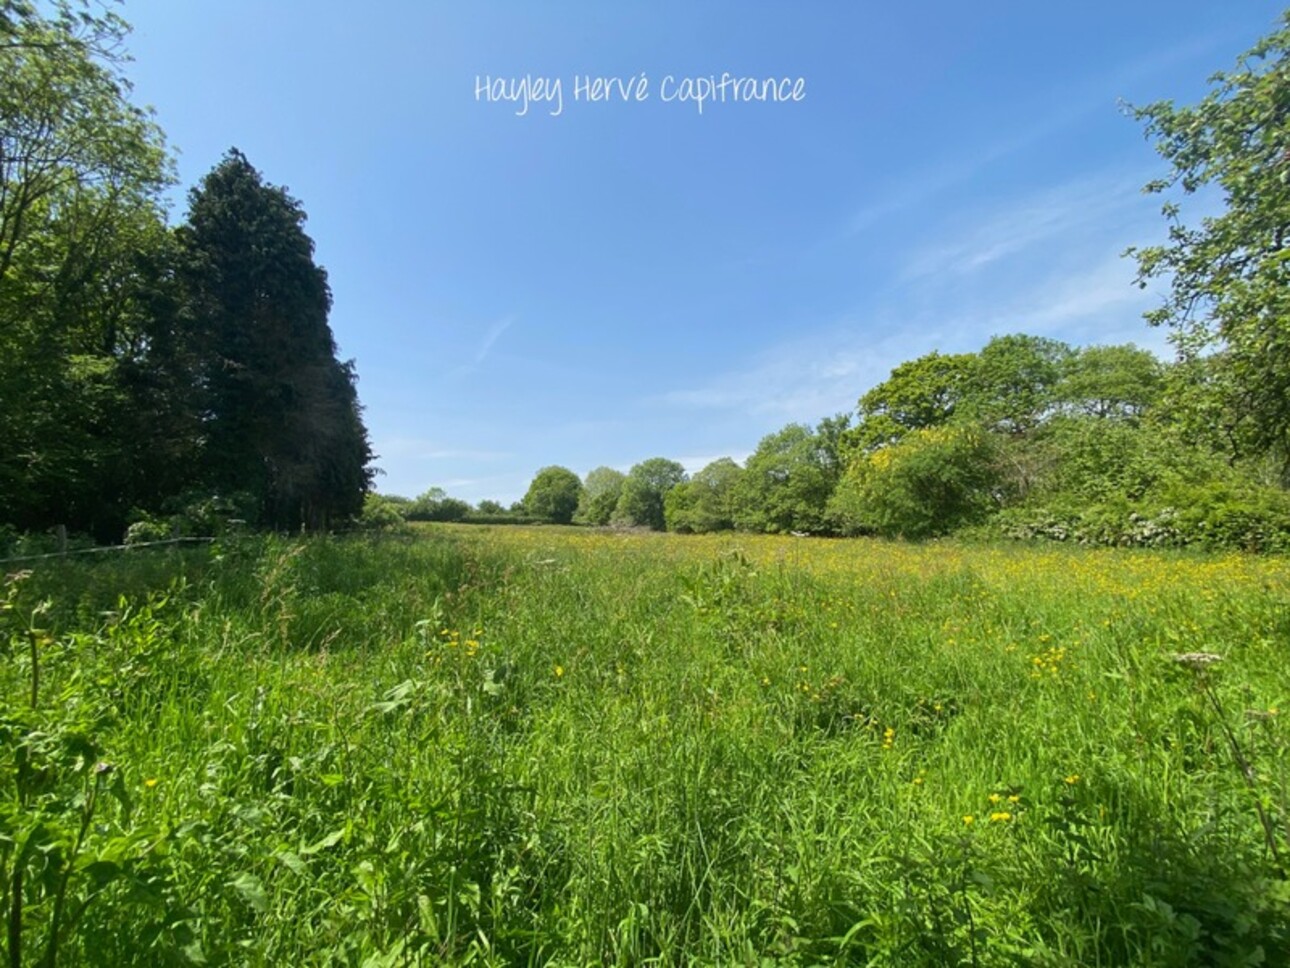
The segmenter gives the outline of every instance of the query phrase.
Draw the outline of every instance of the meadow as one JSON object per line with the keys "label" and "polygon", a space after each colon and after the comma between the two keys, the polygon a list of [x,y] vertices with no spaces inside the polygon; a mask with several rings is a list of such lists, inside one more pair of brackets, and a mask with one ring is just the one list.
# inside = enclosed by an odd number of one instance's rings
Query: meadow
{"label": "meadow", "polygon": [[493,965],[1273,965],[1290,963],[1290,561],[1270,558],[1017,545],[1005,546],[432,525],[410,534],[326,539],[234,538],[203,548],[38,563],[0,588],[0,880],[6,964]]}

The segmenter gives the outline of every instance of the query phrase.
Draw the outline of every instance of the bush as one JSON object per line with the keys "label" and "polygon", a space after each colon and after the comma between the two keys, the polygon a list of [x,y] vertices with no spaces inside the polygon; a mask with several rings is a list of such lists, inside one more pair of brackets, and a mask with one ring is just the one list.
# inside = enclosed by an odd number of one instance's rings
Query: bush
{"label": "bush", "polygon": [[1147,500],[1131,501],[1121,496],[1082,506],[1069,499],[1009,508],[999,513],[983,531],[1002,537],[1026,540],[1038,539],[1124,547],[1194,547],[1213,550],[1241,550],[1255,552],[1290,552],[1290,495],[1276,488],[1248,486],[1238,488],[1221,481],[1195,485],[1176,484],[1153,495]]}
{"label": "bush", "polygon": [[900,441],[853,461],[829,504],[830,514],[840,531],[848,534],[871,533],[918,538],[943,534],[984,519],[1001,504],[1002,479],[998,466],[998,444],[993,436],[975,426],[932,427],[913,431]]}
{"label": "bush", "polygon": [[257,518],[257,499],[248,492],[234,492],[229,494],[190,493],[182,496],[170,505],[172,520],[181,536],[218,537],[238,528]]}
{"label": "bush", "polygon": [[369,493],[365,496],[363,509],[358,521],[359,528],[366,530],[383,530],[401,527],[405,524],[404,513],[408,502],[401,503],[394,501],[375,493]]}
{"label": "bush", "polygon": [[403,516],[410,521],[459,521],[472,511],[467,502],[447,496],[441,488],[433,488],[407,504]]}
{"label": "bush", "polygon": [[172,531],[170,523],[161,519],[145,516],[127,526],[124,538],[124,544],[133,545],[166,540],[171,537]]}

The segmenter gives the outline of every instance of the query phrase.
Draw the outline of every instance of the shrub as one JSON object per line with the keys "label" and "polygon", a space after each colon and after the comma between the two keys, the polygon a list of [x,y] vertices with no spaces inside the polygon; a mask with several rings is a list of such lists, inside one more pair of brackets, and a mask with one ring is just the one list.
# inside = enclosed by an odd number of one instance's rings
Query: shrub
{"label": "shrub", "polygon": [[400,527],[405,524],[404,510],[408,505],[395,502],[375,493],[369,493],[365,496],[363,509],[358,522],[360,528],[367,530],[382,530]]}
{"label": "shrub", "polygon": [[1002,479],[998,466],[998,444],[992,435],[974,426],[927,427],[912,432],[900,441],[853,461],[830,503],[830,513],[842,533],[871,533],[918,538],[942,534],[982,520],[1001,504]]}

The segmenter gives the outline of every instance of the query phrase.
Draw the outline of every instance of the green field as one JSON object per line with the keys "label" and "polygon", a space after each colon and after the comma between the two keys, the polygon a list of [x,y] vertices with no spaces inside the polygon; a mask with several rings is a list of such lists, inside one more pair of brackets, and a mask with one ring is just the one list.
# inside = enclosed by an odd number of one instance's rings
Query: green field
{"label": "green field", "polygon": [[[247,538],[195,550],[43,564],[9,584],[0,640],[0,867],[6,964],[477,964],[1276,965],[1290,960],[1290,741],[1290,563],[1280,559],[1021,547],[440,526],[404,536],[297,541]],[[1222,656],[1210,664],[1176,658],[1195,651]]]}

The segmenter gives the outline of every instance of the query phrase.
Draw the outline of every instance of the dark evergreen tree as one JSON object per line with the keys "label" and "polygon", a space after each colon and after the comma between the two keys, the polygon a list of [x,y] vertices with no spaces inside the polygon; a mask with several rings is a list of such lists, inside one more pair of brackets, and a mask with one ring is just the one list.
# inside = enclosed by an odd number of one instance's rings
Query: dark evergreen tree
{"label": "dark evergreen tree", "polygon": [[188,223],[179,230],[191,322],[203,345],[202,383],[206,397],[203,475],[207,485],[221,492],[249,492],[259,504],[261,525],[277,528],[326,528],[338,517],[358,514],[371,479],[371,451],[361,418],[352,364],[339,362],[328,321],[331,299],[325,271],[313,262],[314,244],[304,230],[305,212],[284,188],[269,185],[236,148],[190,194]]}

